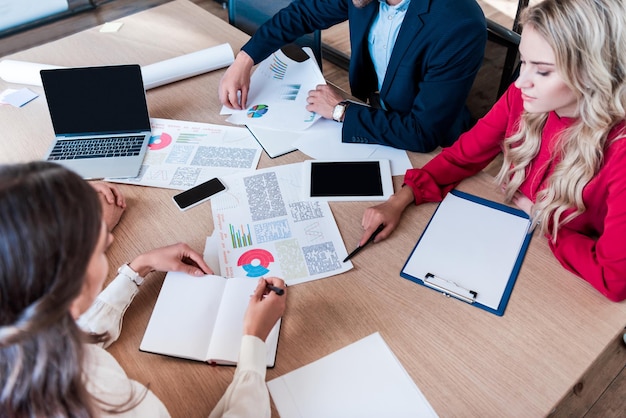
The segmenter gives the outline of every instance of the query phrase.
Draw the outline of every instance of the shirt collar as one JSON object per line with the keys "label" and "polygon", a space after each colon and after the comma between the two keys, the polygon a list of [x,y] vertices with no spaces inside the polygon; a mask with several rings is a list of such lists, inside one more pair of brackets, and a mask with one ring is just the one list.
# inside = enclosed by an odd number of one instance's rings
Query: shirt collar
{"label": "shirt collar", "polygon": [[381,5],[381,7],[385,7],[389,9],[390,10],[394,10],[397,12],[405,12],[408,8],[409,4],[411,0],[403,0],[398,4],[394,6],[389,5],[386,0],[378,0]]}

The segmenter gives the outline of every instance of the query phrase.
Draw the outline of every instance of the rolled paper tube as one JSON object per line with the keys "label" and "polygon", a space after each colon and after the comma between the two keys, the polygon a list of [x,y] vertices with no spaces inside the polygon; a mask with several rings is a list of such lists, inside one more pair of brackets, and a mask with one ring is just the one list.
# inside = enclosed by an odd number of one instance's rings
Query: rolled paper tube
{"label": "rolled paper tube", "polygon": [[1,61],[0,62],[0,77],[5,81],[10,83],[34,85],[35,86],[42,86],[40,71],[46,69],[54,69],[63,68],[65,67],[51,65],[6,59]]}
{"label": "rolled paper tube", "polygon": [[[220,45],[141,67],[146,90],[229,66],[234,60],[233,50],[228,43]],[[0,78],[9,83],[24,84],[42,86],[40,71],[46,69],[66,68],[67,67],[5,59],[0,62]]]}
{"label": "rolled paper tube", "polygon": [[142,67],[142,75],[146,90],[150,89],[208,72],[226,67],[233,63],[234,59],[233,51],[229,44],[225,43],[220,45],[191,53]]}

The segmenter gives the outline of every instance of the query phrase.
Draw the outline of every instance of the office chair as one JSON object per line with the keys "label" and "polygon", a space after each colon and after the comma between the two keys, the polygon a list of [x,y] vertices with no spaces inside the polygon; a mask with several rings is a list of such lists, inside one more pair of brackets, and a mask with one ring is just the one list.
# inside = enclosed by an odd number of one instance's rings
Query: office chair
{"label": "office chair", "polygon": [[[281,9],[291,3],[291,0],[273,0],[269,1],[251,0],[228,0],[228,13],[229,23],[248,34],[253,35],[259,26],[260,26],[268,20]],[[302,47],[306,46],[311,48],[321,69],[322,65],[321,31],[319,30],[303,36],[295,41],[294,43]]]}
{"label": "office chair", "polygon": [[492,41],[507,48],[506,54],[498,90],[498,98],[503,94],[514,79],[519,67],[516,63],[518,52],[518,48],[520,41],[520,35],[521,29],[519,23],[519,18],[522,10],[528,6],[530,0],[519,0],[517,9],[512,28],[509,29],[487,18],[488,40]]}

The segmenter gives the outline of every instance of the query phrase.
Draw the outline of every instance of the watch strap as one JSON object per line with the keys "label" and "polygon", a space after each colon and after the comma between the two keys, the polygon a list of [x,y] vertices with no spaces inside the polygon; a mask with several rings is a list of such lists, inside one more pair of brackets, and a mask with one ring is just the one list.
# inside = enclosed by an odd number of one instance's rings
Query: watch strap
{"label": "watch strap", "polygon": [[126,277],[130,280],[134,282],[137,286],[139,286],[143,283],[144,279],[145,278],[141,276],[135,271],[127,264],[124,264],[118,268],[118,274],[122,275]]}

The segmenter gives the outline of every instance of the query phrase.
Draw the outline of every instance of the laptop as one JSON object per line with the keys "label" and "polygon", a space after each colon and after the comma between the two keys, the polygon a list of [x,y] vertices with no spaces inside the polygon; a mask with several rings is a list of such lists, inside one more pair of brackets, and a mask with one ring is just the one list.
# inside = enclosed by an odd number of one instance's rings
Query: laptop
{"label": "laptop", "polygon": [[149,143],[151,130],[144,86],[139,65],[117,65],[110,66],[51,69],[40,72],[55,135],[55,140],[46,155],[45,159],[61,164],[74,171],[86,179],[130,177],[137,177]]}

